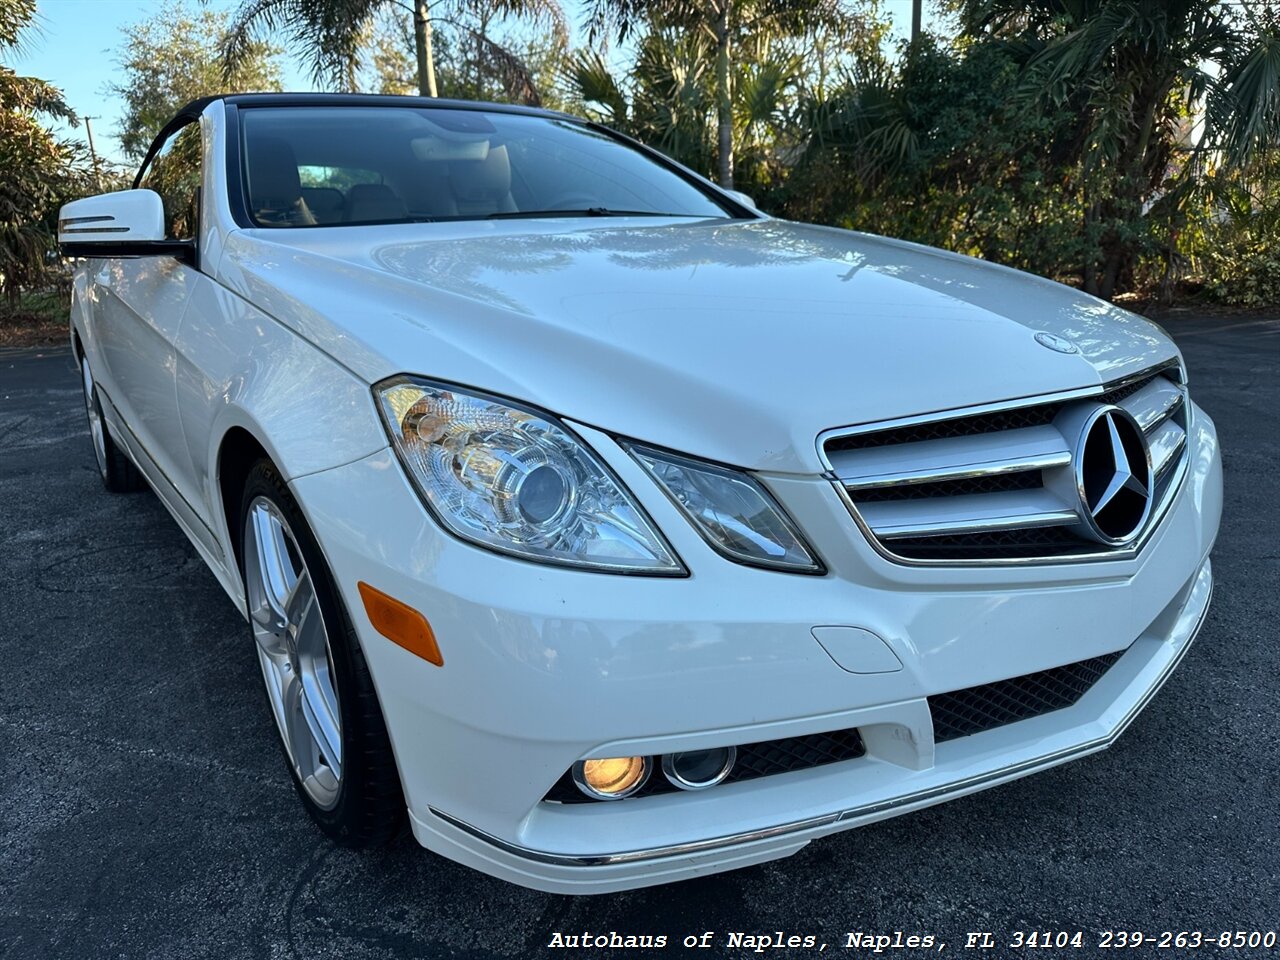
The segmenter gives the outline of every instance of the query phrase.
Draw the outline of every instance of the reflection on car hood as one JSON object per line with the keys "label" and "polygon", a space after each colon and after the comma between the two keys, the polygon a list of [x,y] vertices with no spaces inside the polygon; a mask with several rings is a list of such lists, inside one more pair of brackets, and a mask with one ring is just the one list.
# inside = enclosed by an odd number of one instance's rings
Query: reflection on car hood
{"label": "reflection on car hood", "polygon": [[[220,280],[371,382],[399,373],[416,373],[507,395],[618,434],[736,465],[786,472],[817,471],[815,437],[826,429],[1100,384],[1178,355],[1158,326],[1061,285],[960,256],[867,235],[779,221],[634,220],[481,222],[245,231],[232,235],[219,266]],[[1068,339],[1078,352],[1063,354],[1036,341],[1038,330]]]}

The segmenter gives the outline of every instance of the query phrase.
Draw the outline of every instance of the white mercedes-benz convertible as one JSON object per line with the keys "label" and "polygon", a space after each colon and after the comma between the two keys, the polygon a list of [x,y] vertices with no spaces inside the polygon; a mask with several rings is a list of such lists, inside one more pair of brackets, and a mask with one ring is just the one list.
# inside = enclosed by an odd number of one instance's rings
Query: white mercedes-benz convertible
{"label": "white mercedes-benz convertible", "polygon": [[71,324],[96,460],[109,491],[153,488],[247,619],[287,766],[308,814],[339,844],[385,843],[408,823],[420,844],[490,874],[547,891],[595,893],[669,881],[783,857],[819,837],[1005,782],[1110,746],[1178,665],[1206,616],[1221,503],[1221,462],[1213,423],[1190,399],[1181,354],[1157,326],[1049,280],[909,243],[774,219],[653,151],[590,122],[538,110],[410,98],[241,94],[193,102],[160,132],[131,189],[63,207],[58,239],[76,264]]}

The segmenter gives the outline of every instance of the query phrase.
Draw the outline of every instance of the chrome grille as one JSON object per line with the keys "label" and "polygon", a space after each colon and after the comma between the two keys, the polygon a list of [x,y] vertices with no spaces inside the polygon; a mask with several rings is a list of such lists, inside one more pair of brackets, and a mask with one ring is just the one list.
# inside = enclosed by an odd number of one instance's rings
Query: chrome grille
{"label": "chrome grille", "polygon": [[[1134,552],[1160,519],[1185,471],[1188,402],[1176,365],[1108,385],[1091,395],[1084,392],[916,420],[828,433],[821,444],[833,479],[844,494],[853,515],[875,545],[890,558],[910,562],[1066,561],[1088,557],[1118,557]],[[1110,403],[1129,411],[1143,431],[1151,457],[1155,484],[1150,519],[1133,543],[1113,548],[1088,538],[1074,490],[1073,440],[1062,431],[1081,409]]]}

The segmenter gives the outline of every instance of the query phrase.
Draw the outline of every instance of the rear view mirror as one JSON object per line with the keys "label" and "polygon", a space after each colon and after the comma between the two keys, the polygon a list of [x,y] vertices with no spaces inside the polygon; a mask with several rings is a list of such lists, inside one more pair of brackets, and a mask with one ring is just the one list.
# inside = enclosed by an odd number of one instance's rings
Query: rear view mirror
{"label": "rear view mirror", "polygon": [[136,189],[89,197],[65,205],[60,209],[58,225],[58,242],[64,256],[104,258],[126,256],[177,256],[184,259],[192,253],[193,245],[186,241],[172,241],[165,238],[164,210],[160,196],[152,190]]}
{"label": "rear view mirror", "polygon": [[475,139],[446,139],[442,137],[413,138],[409,143],[416,158],[423,161],[482,160],[486,159],[490,148],[489,138]]}
{"label": "rear view mirror", "polygon": [[745,193],[735,190],[725,190],[731,198],[753,210],[758,209],[752,197]]}

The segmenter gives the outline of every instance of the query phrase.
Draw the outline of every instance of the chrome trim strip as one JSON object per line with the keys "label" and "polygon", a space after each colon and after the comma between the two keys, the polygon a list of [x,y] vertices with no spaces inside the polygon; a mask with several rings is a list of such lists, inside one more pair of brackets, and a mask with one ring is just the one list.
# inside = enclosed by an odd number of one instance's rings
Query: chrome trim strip
{"label": "chrome trim strip", "polygon": [[116,219],[114,215],[94,215],[92,216],[86,216],[65,218],[58,221],[58,230],[64,232],[67,225],[89,223],[112,222]]}
{"label": "chrome trim strip", "polygon": [[590,867],[614,865],[675,856],[685,856],[740,843],[748,843],[837,823],[841,819],[842,813],[834,813],[754,831],[674,845],[599,855],[571,855],[550,853],[510,843],[434,808],[428,807],[430,813],[457,828],[505,852],[526,860],[552,865],[574,867]]}
{"label": "chrome trim strip", "polygon": [[1117,405],[1128,411],[1138,423],[1144,433],[1150,434],[1153,430],[1175,413],[1185,400],[1186,390],[1166,379],[1162,381],[1154,381],[1148,386],[1129,396],[1122,399]]}
{"label": "chrome trim strip", "polygon": [[1072,452],[1062,432],[1053,425],[1047,424],[988,433],[920,440],[848,450],[828,451],[828,457],[833,466],[831,478],[852,489],[987,476],[1069,465]]}
{"label": "chrome trim strip", "polygon": [[668,857],[683,856],[780,837],[917,804],[1050,767],[1109,747],[1121,736],[1159,691],[1190,649],[1204,624],[1211,604],[1214,585],[1211,575],[1208,594],[1195,626],[1178,652],[1109,734],[1044,755],[922,791],[829,814],[766,828],[681,844],[596,855],[569,855],[537,850],[508,842],[432,807],[427,807],[430,813],[460,830],[505,852],[529,861],[564,867],[595,867],[640,862]]}
{"label": "chrome trim strip", "polygon": [[[1163,426],[1157,429],[1155,434],[1149,437],[1149,449],[1151,454],[1153,474],[1158,477],[1183,450],[1187,441],[1187,435],[1180,425],[1166,420]],[[1169,434],[1174,432],[1167,429],[1171,424],[1177,432],[1172,440],[1165,439]]]}
{"label": "chrome trim strip", "polygon": [[[1080,517],[1073,510],[1060,510],[1014,514],[977,519],[942,520],[933,522],[921,522],[875,523],[874,518],[870,523],[873,532],[881,538],[890,540],[906,538],[1019,530],[1069,525],[1079,523]],[[910,504],[916,501],[903,501]],[[986,496],[1001,496],[994,494]]]}
{"label": "chrome trim strip", "polygon": [[893,486],[904,486],[939,481],[955,481],[1059,467],[1069,465],[1071,460],[1071,452],[1064,450],[1062,452],[994,460],[978,464],[957,465],[871,476],[836,478],[849,490],[862,490]]}
{"label": "chrome trim strip", "polygon": [[1178,360],[1174,357],[1109,383],[1052,393],[1028,396],[958,408],[946,409],[884,421],[877,421],[825,430],[817,436],[818,457],[826,473],[834,477],[834,469],[825,452],[825,446],[828,441],[836,438],[890,430],[925,423],[964,418],[990,413],[1077,399],[1087,399],[1115,391],[1137,381],[1169,369],[1178,369]]}
{"label": "chrome trim strip", "polygon": [[1111,562],[1131,560],[1136,557],[1159,529],[1161,521],[1176,500],[1189,469],[1187,458],[1182,458],[1174,469],[1178,472],[1169,484],[1162,499],[1153,509],[1145,530],[1140,537],[1127,547],[1094,552],[1028,557],[982,558],[978,557],[926,559],[903,557],[889,550],[866,523],[847,490],[839,482],[832,485],[871,546],[882,558],[899,566],[916,567],[971,567],[1053,565],[1088,562]]}

